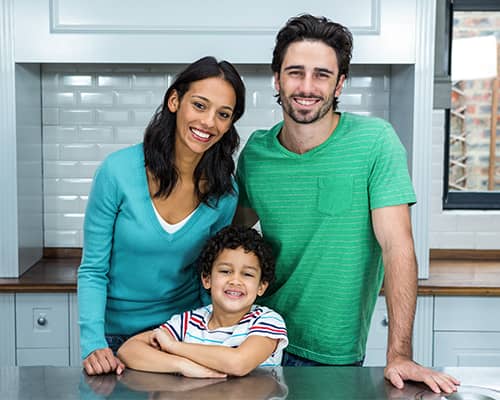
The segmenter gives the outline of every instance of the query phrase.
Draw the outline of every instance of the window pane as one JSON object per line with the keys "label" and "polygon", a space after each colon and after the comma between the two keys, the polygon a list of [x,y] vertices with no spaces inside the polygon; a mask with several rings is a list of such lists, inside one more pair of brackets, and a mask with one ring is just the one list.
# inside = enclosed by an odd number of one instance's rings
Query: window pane
{"label": "window pane", "polygon": [[450,116],[449,163],[448,187],[449,192],[458,191],[500,191],[500,135],[498,135],[498,118],[500,114],[498,102],[498,75],[500,32],[500,12],[476,12],[454,11],[453,17],[452,60],[452,94]]}

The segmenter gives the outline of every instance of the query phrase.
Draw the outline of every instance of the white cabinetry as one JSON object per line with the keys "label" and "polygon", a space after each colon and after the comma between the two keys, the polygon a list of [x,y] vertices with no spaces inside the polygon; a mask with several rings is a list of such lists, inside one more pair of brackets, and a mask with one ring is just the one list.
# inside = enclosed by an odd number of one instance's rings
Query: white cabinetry
{"label": "white cabinetry", "polygon": [[17,365],[22,366],[42,365],[63,366],[69,365],[68,294],[28,293],[30,294],[16,294],[16,339]]}
{"label": "white cabinetry", "polygon": [[3,322],[0,326],[0,337],[3,341],[0,345],[0,366],[33,366],[38,365],[61,366],[77,366],[81,365],[79,353],[79,333],[77,321],[78,316],[76,294],[72,293],[7,293],[0,295],[0,313]]}
{"label": "white cabinetry", "polygon": [[435,367],[448,366],[500,366],[500,298],[496,297],[435,297],[434,347],[434,363]]}
{"label": "white cabinetry", "polygon": [[14,294],[10,293],[0,293],[0,315],[1,319],[0,328],[0,367],[11,366],[15,366],[15,331]]}
{"label": "white cabinetry", "polygon": [[384,296],[379,296],[375,308],[371,323],[367,342],[366,355],[364,366],[384,366],[386,363],[387,337],[388,333],[388,323],[387,310]]}
{"label": "white cabinetry", "polygon": [[70,355],[69,363],[70,361],[70,366],[74,367],[81,366],[80,347],[79,327],[78,322],[78,308],[77,293],[70,293],[69,296],[69,347]]}
{"label": "white cabinetry", "polygon": [[242,12],[237,12],[238,4],[229,2],[217,3],[188,0],[181,2],[170,2],[159,0],[146,0],[135,2],[88,0],[84,2],[77,0],[15,0],[15,62],[29,63],[52,62],[160,63],[187,63],[206,55],[212,55],[238,63],[270,63],[275,35],[288,18],[306,11],[314,15],[325,15],[349,27],[355,36],[354,62],[363,64],[374,63],[392,64],[396,63],[413,64],[416,58],[415,53],[416,43],[415,32],[417,9],[416,0],[351,0],[348,7],[339,0],[326,2],[319,0],[309,0],[305,10],[303,2],[298,0],[278,1],[255,0]]}
{"label": "white cabinetry", "polygon": [[[432,297],[428,296],[418,296],[413,333],[413,356],[416,361],[424,365],[430,365],[432,358],[432,324],[433,306]],[[388,335],[388,315],[384,296],[380,296],[377,301],[371,323],[367,344],[364,366],[386,366],[387,339]]]}

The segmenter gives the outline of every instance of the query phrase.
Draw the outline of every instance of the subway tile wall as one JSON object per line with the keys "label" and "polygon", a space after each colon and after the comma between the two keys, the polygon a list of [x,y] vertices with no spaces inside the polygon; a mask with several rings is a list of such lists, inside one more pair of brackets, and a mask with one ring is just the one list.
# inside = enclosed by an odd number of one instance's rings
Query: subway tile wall
{"label": "subway tile wall", "polygon": [[[48,64],[42,66],[43,170],[44,198],[44,246],[49,247],[81,247],[83,239],[82,225],[92,177],[97,166],[111,152],[141,141],[144,129],[157,106],[161,104],[164,92],[183,65],[80,65]],[[388,118],[389,114],[390,66],[380,65],[354,65],[340,100],[340,110]],[[244,65],[238,66],[247,88],[247,110],[237,125],[241,138],[240,150],[253,130],[270,126],[281,120],[281,110],[275,101],[272,75],[269,66]]]}
{"label": "subway tile wall", "polygon": [[445,114],[443,110],[433,110],[433,125],[432,174],[430,235],[429,242],[430,248],[441,249],[488,249],[495,250],[500,249],[500,211],[442,210],[443,189],[445,122]]}

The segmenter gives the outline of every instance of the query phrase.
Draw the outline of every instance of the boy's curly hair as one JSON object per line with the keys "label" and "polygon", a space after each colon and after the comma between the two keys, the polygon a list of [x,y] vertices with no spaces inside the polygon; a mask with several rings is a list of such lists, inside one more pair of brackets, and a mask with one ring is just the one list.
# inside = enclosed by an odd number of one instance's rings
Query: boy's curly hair
{"label": "boy's curly hair", "polygon": [[199,259],[199,269],[202,276],[210,276],[214,262],[221,252],[225,249],[235,249],[242,247],[247,252],[251,252],[255,254],[259,261],[261,272],[261,281],[270,283],[274,280],[275,274],[275,261],[271,247],[255,229],[238,226],[227,226],[221,230],[211,238],[207,242],[201,252]]}

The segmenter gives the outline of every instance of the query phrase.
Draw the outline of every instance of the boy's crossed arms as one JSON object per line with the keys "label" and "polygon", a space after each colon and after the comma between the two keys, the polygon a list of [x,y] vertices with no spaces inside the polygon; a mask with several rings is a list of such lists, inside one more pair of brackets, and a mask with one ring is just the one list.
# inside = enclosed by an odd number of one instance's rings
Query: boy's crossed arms
{"label": "boy's crossed arms", "polygon": [[283,350],[288,343],[285,324],[281,316],[269,308],[253,304],[257,296],[261,296],[274,276],[274,259],[270,248],[256,231],[249,228],[227,227],[222,230],[207,243],[200,256],[201,276],[203,286],[211,292],[212,304],[208,306],[174,316],[159,328],[136,335],[123,344],[118,353],[119,358],[130,368],[146,371],[179,373],[189,377],[224,377],[228,375],[244,376],[258,366],[276,366],[280,365]]}

